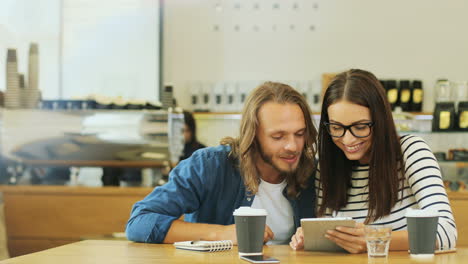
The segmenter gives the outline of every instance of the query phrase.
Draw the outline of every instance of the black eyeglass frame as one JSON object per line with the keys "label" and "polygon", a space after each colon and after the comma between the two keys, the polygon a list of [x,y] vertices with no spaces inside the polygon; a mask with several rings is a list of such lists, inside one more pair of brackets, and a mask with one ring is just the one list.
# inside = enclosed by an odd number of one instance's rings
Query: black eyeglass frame
{"label": "black eyeglass frame", "polygon": [[[324,127],[325,125],[326,130],[331,137],[340,138],[344,136],[348,130],[349,130],[352,135],[357,138],[365,138],[370,136],[372,132],[372,128],[374,124],[374,122],[365,122],[352,124],[347,126],[337,123],[327,122],[323,122]],[[352,127],[357,125],[365,125],[369,126],[369,134],[365,136],[358,136],[354,134],[351,128]],[[343,134],[340,136],[336,136],[332,135],[329,129],[328,125],[336,125],[341,127],[345,130],[343,130]]]}

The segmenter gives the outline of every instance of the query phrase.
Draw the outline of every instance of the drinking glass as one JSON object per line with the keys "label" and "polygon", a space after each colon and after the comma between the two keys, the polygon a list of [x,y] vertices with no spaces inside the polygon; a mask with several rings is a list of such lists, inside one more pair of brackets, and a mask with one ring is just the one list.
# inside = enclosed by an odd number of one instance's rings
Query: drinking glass
{"label": "drinking glass", "polygon": [[392,229],[391,227],[374,225],[367,225],[364,227],[365,233],[365,237],[367,246],[368,256],[370,258],[380,257],[381,258],[386,258],[388,255],[389,247],[391,239],[391,233]]}

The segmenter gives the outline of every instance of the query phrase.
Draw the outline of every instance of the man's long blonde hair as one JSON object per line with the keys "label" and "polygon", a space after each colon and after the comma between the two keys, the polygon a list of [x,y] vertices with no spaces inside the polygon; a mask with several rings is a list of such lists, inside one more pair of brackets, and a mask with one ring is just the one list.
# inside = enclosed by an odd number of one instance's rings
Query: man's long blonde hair
{"label": "man's long blonde hair", "polygon": [[238,159],[239,163],[240,171],[247,189],[253,194],[257,193],[260,179],[256,164],[256,158],[260,157],[260,146],[256,137],[256,132],[259,125],[258,114],[259,109],[267,102],[273,102],[281,104],[295,104],[299,106],[303,112],[306,127],[305,132],[305,145],[303,149],[297,169],[294,174],[287,174],[286,180],[288,185],[287,190],[288,197],[294,198],[298,197],[301,189],[305,188],[314,169],[314,159],[316,151],[316,145],[317,131],[312,121],[310,109],[305,99],[301,94],[291,87],[285,84],[273,82],[265,82],[258,87],[250,94],[245,103],[243,109],[239,136],[238,138],[226,137],[221,140],[221,144],[231,146],[230,158]]}

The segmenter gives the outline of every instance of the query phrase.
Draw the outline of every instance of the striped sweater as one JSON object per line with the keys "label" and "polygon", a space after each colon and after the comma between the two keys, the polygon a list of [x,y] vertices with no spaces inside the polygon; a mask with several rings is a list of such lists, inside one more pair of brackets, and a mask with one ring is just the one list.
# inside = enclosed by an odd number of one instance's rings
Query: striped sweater
{"label": "striped sweater", "polygon": [[[405,167],[405,179],[403,189],[403,198],[392,209],[391,214],[377,220],[372,224],[390,225],[394,231],[403,230],[407,229],[405,214],[407,208],[422,209],[428,208],[438,210],[440,214],[437,235],[438,244],[441,249],[455,248],[457,237],[457,229],[449,202],[443,183],[440,169],[438,165],[437,161],[425,141],[419,137],[410,135],[404,135],[400,140],[402,149]],[[327,212],[327,217],[351,217],[358,222],[364,222],[368,212],[368,180],[369,166],[358,166],[353,169],[351,182],[351,186],[348,190],[348,202],[347,206],[335,212]],[[322,191],[320,188],[320,181],[317,174],[315,183],[317,192],[317,202],[321,205]]]}

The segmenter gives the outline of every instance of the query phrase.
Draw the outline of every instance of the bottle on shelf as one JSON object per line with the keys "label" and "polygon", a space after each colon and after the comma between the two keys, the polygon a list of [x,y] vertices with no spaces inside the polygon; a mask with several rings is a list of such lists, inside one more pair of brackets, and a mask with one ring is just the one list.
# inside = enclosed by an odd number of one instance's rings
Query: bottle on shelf
{"label": "bottle on shelf", "polygon": [[396,80],[388,80],[384,83],[386,83],[386,87],[387,95],[388,100],[391,106],[392,111],[395,110],[395,107],[400,105],[398,104],[398,99],[399,91]]}
{"label": "bottle on shelf", "polygon": [[458,108],[457,116],[457,120],[456,124],[459,130],[464,131],[468,131],[468,82],[464,81],[462,82],[457,82],[456,89],[454,92],[456,93],[456,99]]}
{"label": "bottle on shelf", "polygon": [[195,81],[188,84],[190,85],[191,101],[191,105],[192,111],[200,111],[200,110],[202,107],[202,86],[201,82]]}
{"label": "bottle on shelf", "polygon": [[456,114],[454,101],[453,103],[451,95],[452,94],[450,82],[446,79],[440,79],[436,81],[435,92],[435,99],[436,103],[433,117],[432,130],[435,131],[451,131],[455,129],[455,114]]}
{"label": "bottle on shelf", "polygon": [[214,83],[213,91],[214,95],[213,100],[212,111],[218,112],[222,112],[225,111],[225,104],[226,104],[224,96],[225,94],[225,83],[221,81]]}
{"label": "bottle on shelf", "polygon": [[214,100],[212,99],[210,95],[213,94],[213,85],[211,82],[207,81],[204,81],[202,87],[202,93],[201,110],[205,112],[213,111],[212,110],[212,105]]}
{"label": "bottle on shelf", "polygon": [[457,123],[458,129],[464,131],[468,131],[468,101],[460,101],[458,105]]}
{"label": "bottle on shelf", "polygon": [[167,109],[176,106],[174,105],[173,94],[173,86],[171,85],[165,85],[163,88],[163,90],[161,96],[161,100],[163,108]]}
{"label": "bottle on shelf", "polygon": [[292,83],[292,87],[297,90],[300,94],[302,94],[305,99],[307,100],[309,97],[309,90],[308,83],[304,81],[299,81]]}
{"label": "bottle on shelf", "polygon": [[447,102],[451,101],[452,90],[451,87],[450,82],[446,79],[438,79],[435,86],[435,99],[436,103],[441,102]]}
{"label": "bottle on shelf", "polygon": [[237,111],[236,110],[236,94],[238,90],[237,83],[238,82],[231,81],[230,82],[226,82],[225,87],[225,107],[224,111],[231,112]]}
{"label": "bottle on shelf", "polygon": [[412,93],[410,82],[409,80],[400,80],[399,85],[400,87],[399,92],[400,106],[402,109],[402,110],[406,112],[411,111]]}
{"label": "bottle on shelf", "polygon": [[321,80],[317,79],[318,80],[312,80],[308,82],[309,90],[309,97],[308,101],[312,111],[315,112],[320,112],[321,110],[321,93],[322,89],[321,84]]}
{"label": "bottle on shelf", "polygon": [[416,112],[421,112],[422,110],[423,94],[423,88],[422,81],[420,80],[414,80],[412,83],[412,98],[411,111]]}

